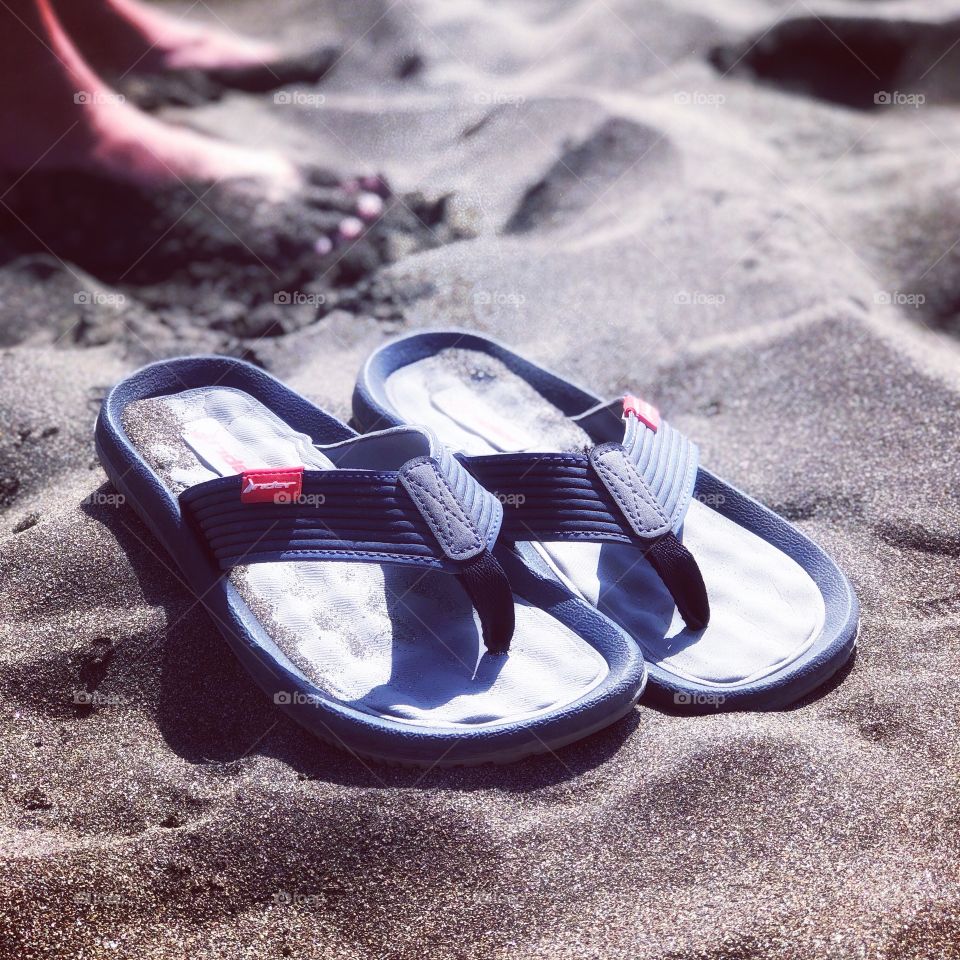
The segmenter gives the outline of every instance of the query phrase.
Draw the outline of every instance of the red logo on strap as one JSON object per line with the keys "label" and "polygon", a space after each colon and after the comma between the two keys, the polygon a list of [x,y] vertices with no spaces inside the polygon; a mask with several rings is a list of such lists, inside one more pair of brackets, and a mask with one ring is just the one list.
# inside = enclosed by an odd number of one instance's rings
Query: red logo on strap
{"label": "red logo on strap", "polygon": [[302,496],[303,466],[288,468],[275,468],[250,470],[243,472],[241,480],[241,502],[246,503],[268,503],[287,504],[297,501]]}
{"label": "red logo on strap", "polygon": [[632,395],[625,395],[623,402],[623,418],[631,414],[656,433],[660,424],[660,413],[656,407],[640,398]]}

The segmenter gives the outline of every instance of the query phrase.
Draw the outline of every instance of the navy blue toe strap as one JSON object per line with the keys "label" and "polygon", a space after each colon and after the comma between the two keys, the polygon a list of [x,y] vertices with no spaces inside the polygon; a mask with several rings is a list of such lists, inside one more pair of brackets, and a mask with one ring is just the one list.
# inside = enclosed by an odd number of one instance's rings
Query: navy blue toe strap
{"label": "navy blue toe strap", "polygon": [[670,532],[654,540],[645,551],[645,556],[669,591],[684,622],[692,630],[702,630],[708,625],[710,616],[709,600],[700,569],[694,557],[675,534]]}
{"label": "navy blue toe strap", "polygon": [[501,529],[503,507],[446,451],[435,456],[418,457],[404,464],[398,472],[357,469],[306,470],[301,467],[255,470],[198,484],[183,491],[179,496],[182,512],[204,540],[222,570],[251,563],[298,561],[352,561],[399,564],[456,574],[478,611],[486,647],[493,653],[506,653],[514,630],[514,600],[506,574],[491,552]]}
{"label": "navy blue toe strap", "polygon": [[[709,621],[709,600],[699,567],[679,535],[694,492],[698,469],[697,449],[693,443],[661,419],[655,409],[631,396],[623,402],[625,427],[622,442],[601,442],[585,453],[509,453],[463,458],[473,475],[504,504],[503,536],[510,541],[628,542],[639,547],[670,592],[683,619],[691,629],[702,629]],[[609,405],[602,405],[593,416],[609,437]]]}
{"label": "navy blue toe strap", "polygon": [[490,550],[484,550],[463,564],[459,576],[480,617],[485,645],[491,654],[500,655],[507,653],[515,627],[515,605],[509,581],[503,568]]}

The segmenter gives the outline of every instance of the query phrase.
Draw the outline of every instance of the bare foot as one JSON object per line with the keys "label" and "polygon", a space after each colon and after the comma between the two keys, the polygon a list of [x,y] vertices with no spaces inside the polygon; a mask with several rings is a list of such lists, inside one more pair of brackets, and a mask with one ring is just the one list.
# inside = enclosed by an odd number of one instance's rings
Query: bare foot
{"label": "bare foot", "polygon": [[167,105],[192,106],[218,99],[230,89],[258,94],[296,83],[314,83],[323,78],[339,58],[340,50],[331,46],[313,47],[298,53],[284,54],[275,45],[246,38],[227,29],[195,25],[135,0],[49,0],[79,53],[100,73],[106,76],[136,105],[148,112]]}
{"label": "bare foot", "polygon": [[56,14],[87,61],[97,70],[115,76],[123,76],[130,72],[159,73],[171,70],[203,70],[240,69],[262,66],[278,59],[281,52],[271,44],[244,38],[225,29],[215,29],[198,26],[134,0],[54,0]]}
{"label": "bare foot", "polygon": [[322,258],[344,248],[365,247],[360,273],[368,273],[384,258],[381,249],[366,237],[369,225],[379,219],[390,191],[380,178],[368,177],[345,184],[329,173],[302,169],[277,153],[232,145],[155,119],[131,106],[96,76],[72,45],[47,0],[4,0],[0,5],[0,81],[7,95],[0,99],[0,172],[12,181],[0,210],[12,214],[12,228],[41,223],[39,233],[27,226],[28,239],[48,238],[56,255],[96,266],[98,275],[120,277],[155,276],[172,269],[201,270],[212,250],[226,251],[221,261],[257,271],[266,266],[266,283],[279,276],[308,277]]}
{"label": "bare foot", "polygon": [[278,196],[296,187],[298,179],[294,165],[276,153],[231,145],[157,120],[138,111],[104,84],[90,69],[71,44],[45,0],[35,3],[13,0],[19,8],[7,17],[0,8],[0,24],[0,61],[9,72],[8,94],[0,103],[0,132],[10,131],[12,135],[0,136],[0,170],[17,175],[32,169],[82,169],[141,184],[161,184],[179,181],[218,181],[228,179],[256,179],[264,182],[267,193]]}
{"label": "bare foot", "polygon": [[[88,108],[81,124],[88,124],[96,132],[91,142],[85,132],[81,138],[90,144],[89,152],[78,156],[69,137],[61,142],[68,160],[84,160],[88,166],[106,174],[143,183],[160,183],[174,180],[207,183],[231,180],[255,180],[262,183],[266,198],[280,200],[298,188],[300,178],[294,165],[277,153],[234,145],[207,137],[193,131],[163,123],[127,105],[103,107],[95,103]],[[60,154],[60,146],[52,154]]]}

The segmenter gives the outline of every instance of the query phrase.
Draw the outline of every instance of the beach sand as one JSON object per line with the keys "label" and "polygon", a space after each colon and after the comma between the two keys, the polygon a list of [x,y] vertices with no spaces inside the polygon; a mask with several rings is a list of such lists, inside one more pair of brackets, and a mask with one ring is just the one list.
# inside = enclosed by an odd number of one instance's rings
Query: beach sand
{"label": "beach sand", "polygon": [[[343,45],[344,54],[324,82],[285,104],[246,94],[165,115],[250,144],[267,142],[338,174],[380,169],[403,196],[380,229],[378,254],[347,275],[286,262],[190,272],[207,225],[202,214],[124,278],[96,235],[84,243],[54,216],[32,244],[8,230],[0,241],[0,957],[662,958],[942,958],[960,955],[960,710],[960,501],[960,109],[960,7],[938,0],[811,3],[623,0],[496,2],[247,0],[214,10],[239,30]],[[425,772],[366,765],[315,740],[277,710],[244,673],[161,549],[106,483],[93,451],[92,426],[104,390],[142,362],[187,352],[222,351],[254,360],[344,418],[357,369],[369,350],[398,333],[434,325],[479,329],[609,396],[629,388],[651,400],[699,444],[705,465],[791,519],[839,560],[863,603],[858,656],[828,687],[787,712],[689,717],[639,707],[629,718],[575,746],[512,766]],[[313,300],[276,304],[272,294],[299,291]]]}

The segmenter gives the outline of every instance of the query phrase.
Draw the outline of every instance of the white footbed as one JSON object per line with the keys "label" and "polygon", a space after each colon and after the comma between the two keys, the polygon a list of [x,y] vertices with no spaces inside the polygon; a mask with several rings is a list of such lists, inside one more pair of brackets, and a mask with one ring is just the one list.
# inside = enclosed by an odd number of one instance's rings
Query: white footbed
{"label": "white footbed", "polygon": [[[517,599],[515,633],[508,658],[485,655],[476,615],[461,585],[449,574],[393,565],[309,561],[252,564],[234,568],[228,577],[287,658],[322,692],[367,713],[419,725],[466,727],[536,716],[580,699],[603,680],[609,668],[595,648],[544,611]],[[222,461],[217,449],[241,454],[247,467],[304,465],[309,468],[330,468],[331,462],[303,435],[297,434],[254,398],[233,388],[196,389],[131,404],[123,414],[124,428],[140,453],[176,495],[186,487],[234,471]]]}
{"label": "white footbed", "polygon": [[[568,585],[636,638],[647,661],[681,678],[722,689],[752,683],[790,664],[809,649],[822,632],[825,612],[821,592],[809,575],[792,559],[756,535],[719,514],[707,503],[692,501],[681,536],[700,566],[711,602],[710,626],[698,633],[686,629],[668,592],[635,547],[613,544],[561,543],[535,545]],[[389,400],[405,421],[430,427],[445,443],[473,454],[523,450],[583,450],[592,444],[586,433],[501,362],[479,351],[449,349],[395,371],[384,384]],[[499,496],[508,497],[511,491],[496,491]]]}

